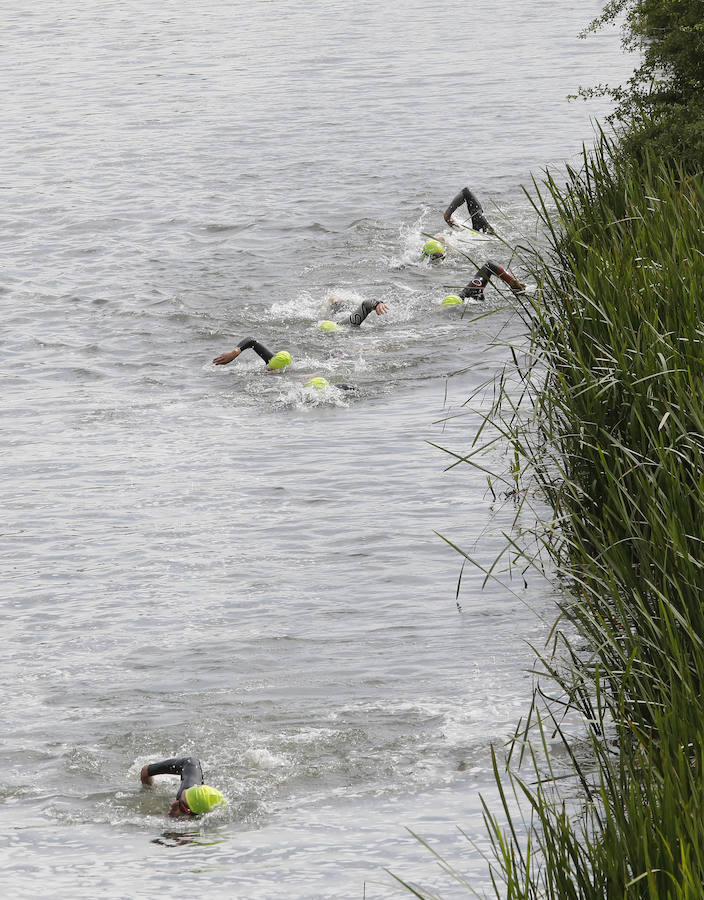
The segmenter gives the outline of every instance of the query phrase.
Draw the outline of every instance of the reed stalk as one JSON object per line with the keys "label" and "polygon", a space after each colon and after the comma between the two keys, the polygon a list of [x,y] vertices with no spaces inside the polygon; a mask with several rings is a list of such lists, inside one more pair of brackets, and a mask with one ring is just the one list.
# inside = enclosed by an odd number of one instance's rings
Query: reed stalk
{"label": "reed stalk", "polygon": [[[637,166],[619,161],[603,134],[599,147],[560,184],[550,173],[530,196],[550,240],[536,273],[542,290],[523,299],[519,310],[531,342],[498,379],[497,397],[480,439],[493,444],[492,429],[510,444],[511,482],[518,472],[522,497],[539,491],[552,512],[527,541],[525,533],[507,535],[512,564],[553,571],[563,596],[551,640],[538,655],[539,680],[530,713],[507,748],[494,754],[495,776],[503,796],[515,795],[523,812],[506,802],[499,814],[485,807],[485,820],[493,845],[492,875],[497,898],[638,898],[683,900],[704,897],[704,262],[704,179],[647,159]],[[554,763],[553,741],[561,742],[563,763]],[[470,453],[456,461],[480,465]]]}

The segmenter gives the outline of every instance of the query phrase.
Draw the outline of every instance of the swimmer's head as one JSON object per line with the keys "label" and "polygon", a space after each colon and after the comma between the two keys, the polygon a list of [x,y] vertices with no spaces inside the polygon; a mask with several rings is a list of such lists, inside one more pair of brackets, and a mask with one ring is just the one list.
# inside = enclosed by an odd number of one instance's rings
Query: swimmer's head
{"label": "swimmer's head", "polygon": [[271,370],[281,369],[290,364],[291,364],[292,360],[290,353],[287,351],[279,351],[271,358],[268,364],[268,368]]}
{"label": "swimmer's head", "polygon": [[307,381],[306,387],[310,387],[318,390],[322,390],[326,387],[329,386],[329,382],[325,378],[321,377],[313,377],[308,383]]}
{"label": "swimmer's head", "polygon": [[442,306],[454,306],[463,304],[462,298],[454,294],[450,294],[445,297],[442,301]]}
{"label": "swimmer's head", "polygon": [[435,239],[430,239],[425,244],[423,248],[423,255],[432,260],[439,260],[444,258],[446,253],[445,248],[441,242]]}
{"label": "swimmer's head", "polygon": [[327,332],[336,332],[342,330],[340,325],[332,321],[328,320],[325,320],[320,323],[318,327],[320,331]]}
{"label": "swimmer's head", "polygon": [[186,803],[192,814],[197,815],[209,812],[215,808],[226,805],[226,800],[221,792],[207,785],[196,785],[184,790],[183,795]]}

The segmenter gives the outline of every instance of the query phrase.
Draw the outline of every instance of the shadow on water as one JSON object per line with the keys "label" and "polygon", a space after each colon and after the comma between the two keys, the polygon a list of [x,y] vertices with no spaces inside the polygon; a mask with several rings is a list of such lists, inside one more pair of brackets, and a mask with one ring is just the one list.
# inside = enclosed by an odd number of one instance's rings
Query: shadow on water
{"label": "shadow on water", "polygon": [[170,848],[192,845],[200,847],[213,846],[226,843],[225,839],[209,840],[203,840],[203,836],[198,832],[189,832],[165,831],[159,837],[151,839],[151,843]]}

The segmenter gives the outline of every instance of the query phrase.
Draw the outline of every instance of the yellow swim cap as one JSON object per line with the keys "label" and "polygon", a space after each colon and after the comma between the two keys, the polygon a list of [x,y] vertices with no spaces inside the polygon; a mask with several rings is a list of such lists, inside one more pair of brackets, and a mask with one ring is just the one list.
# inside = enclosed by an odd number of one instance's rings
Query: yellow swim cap
{"label": "yellow swim cap", "polygon": [[184,796],[187,804],[192,813],[197,814],[206,813],[217,807],[226,805],[226,800],[221,792],[207,785],[197,785],[189,788],[184,791]]}
{"label": "yellow swim cap", "polygon": [[431,239],[426,242],[423,248],[423,254],[427,256],[444,256],[446,251],[444,246],[438,241],[434,239]]}
{"label": "yellow swim cap", "polygon": [[329,332],[335,332],[341,330],[341,326],[332,321],[326,320],[320,323],[318,327],[320,331]]}
{"label": "yellow swim cap", "polygon": [[290,353],[287,351],[278,351],[271,359],[268,364],[268,368],[272,370],[280,369],[292,363],[292,359]]}
{"label": "yellow swim cap", "polygon": [[462,298],[454,294],[450,294],[445,297],[442,302],[442,306],[447,306],[462,305],[463,302]]}
{"label": "yellow swim cap", "polygon": [[316,389],[321,390],[330,385],[329,383],[325,378],[321,377],[313,377],[306,385],[306,387],[311,387]]}

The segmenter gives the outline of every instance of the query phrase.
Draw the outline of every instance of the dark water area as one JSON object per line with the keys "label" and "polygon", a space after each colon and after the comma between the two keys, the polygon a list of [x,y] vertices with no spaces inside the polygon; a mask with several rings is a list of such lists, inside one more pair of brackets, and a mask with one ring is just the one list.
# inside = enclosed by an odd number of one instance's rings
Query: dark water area
{"label": "dark water area", "polygon": [[[212,897],[385,898],[399,895],[384,867],[462,897],[405,828],[412,828],[453,859],[479,889],[488,885],[479,793],[493,796],[489,743],[504,741],[525,709],[530,687],[528,641],[540,642],[554,605],[549,587],[534,580],[502,586],[466,569],[456,598],[461,561],[437,532],[487,563],[497,554],[516,512],[511,503],[493,502],[483,474],[453,461],[433,444],[464,454],[481,419],[463,403],[498,368],[505,350],[489,347],[500,320],[476,316],[506,303],[501,283],[463,314],[438,305],[489,256],[528,277],[511,247],[536,236],[535,218],[519,187],[547,166],[574,159],[606,107],[567,103],[566,94],[599,81],[621,82],[632,68],[612,34],[576,39],[599,4],[327,3],[37,3],[30,6],[4,4],[2,271],[3,350],[2,523],[4,764],[0,782],[3,880],[15,897],[147,897],[204,893]],[[207,780],[227,793],[229,805],[194,824],[166,819],[173,781],[141,791],[137,775],[146,761],[187,753],[201,757]],[[503,241],[449,234],[441,211],[465,183],[477,193]],[[352,302],[382,298],[390,310],[354,331],[320,333],[331,291]],[[283,373],[269,376],[251,350],[226,368],[210,361],[249,334],[295,358]],[[421,262],[424,233],[444,234],[452,249],[441,267]],[[356,385],[356,392],[305,387],[313,375]]]}

